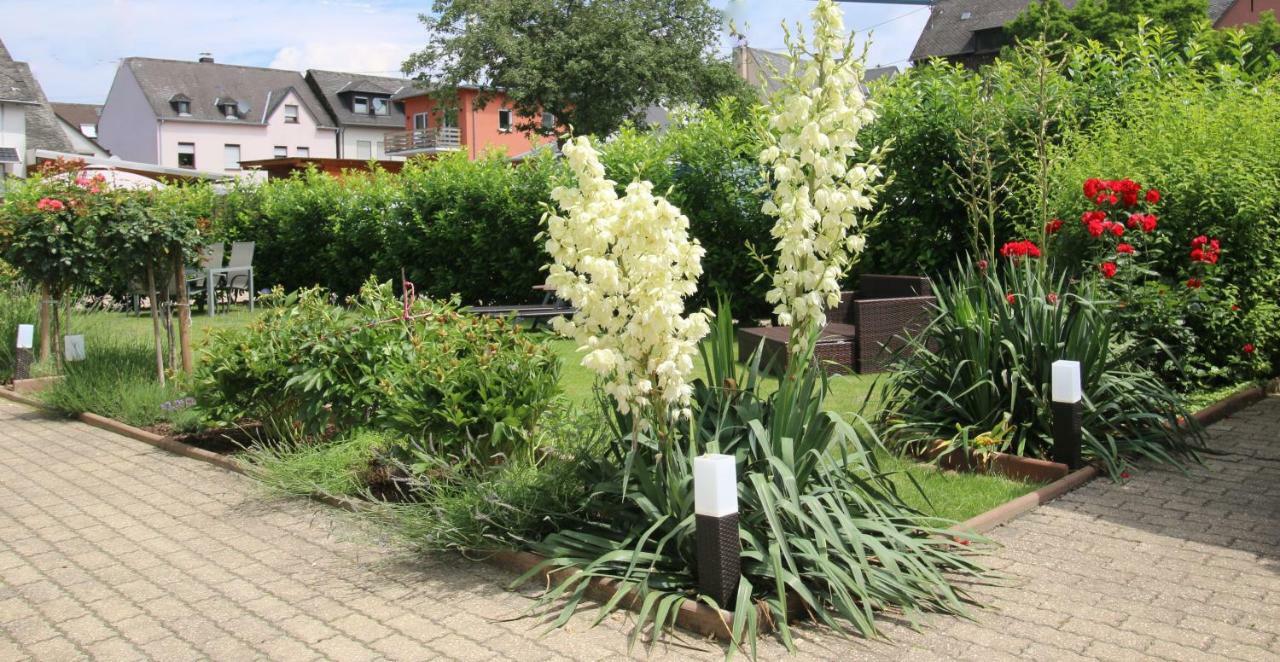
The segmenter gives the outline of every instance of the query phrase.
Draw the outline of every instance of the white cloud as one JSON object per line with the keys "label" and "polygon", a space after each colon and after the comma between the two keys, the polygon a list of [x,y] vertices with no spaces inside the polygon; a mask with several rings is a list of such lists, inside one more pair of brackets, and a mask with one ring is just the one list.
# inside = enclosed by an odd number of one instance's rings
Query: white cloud
{"label": "white cloud", "polygon": [[291,45],[281,48],[268,67],[297,70],[318,69],[344,71],[389,76],[397,76],[404,61],[410,53],[422,45],[390,42],[373,42],[357,39],[309,41],[299,45]]}

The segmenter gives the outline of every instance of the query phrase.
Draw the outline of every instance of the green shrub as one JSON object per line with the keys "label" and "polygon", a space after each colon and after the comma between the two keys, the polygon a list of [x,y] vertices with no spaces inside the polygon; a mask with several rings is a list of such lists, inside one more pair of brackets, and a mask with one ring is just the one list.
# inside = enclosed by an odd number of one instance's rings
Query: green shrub
{"label": "green shrub", "polygon": [[510,453],[526,447],[528,434],[558,389],[559,362],[551,350],[506,320],[460,314],[453,303],[415,300],[409,321],[398,320],[405,311],[389,285],[370,281],[343,307],[332,304],[328,293],[316,287],[287,295],[278,291],[266,300],[270,308],[246,328],[215,332],[205,348],[195,378],[197,400],[213,419],[228,423],[243,419],[290,422],[307,435],[321,435],[331,427],[343,430],[369,426],[396,431],[415,441],[430,445],[441,456],[489,461],[493,455]]}
{"label": "green shrub", "polygon": [[[1162,375],[1188,390],[1238,381],[1252,375],[1280,375],[1280,245],[1275,238],[1280,235],[1280,82],[1272,80],[1260,85],[1207,86],[1193,81],[1165,87],[1162,92],[1105,119],[1085,133],[1074,136],[1062,149],[1068,155],[1053,172],[1053,210],[1068,222],[1079,224],[1079,186],[1088,177],[1124,174],[1160,190],[1160,233],[1170,237],[1149,267],[1164,277],[1168,286],[1181,286],[1191,239],[1201,234],[1221,240],[1222,254],[1215,282],[1206,284],[1200,304],[1173,309],[1140,306],[1145,329],[1184,356],[1186,371],[1162,370]],[[1250,357],[1241,350],[1246,342],[1258,350]]]}
{"label": "green shrub", "polygon": [[1179,397],[1146,367],[1149,355],[1163,350],[1154,341],[1130,338],[1089,284],[1070,285],[1065,277],[1042,277],[1029,262],[982,270],[966,261],[954,276],[935,283],[938,311],[930,325],[909,343],[883,388],[883,418],[889,438],[900,448],[924,450],[939,441],[966,446],[984,434],[1005,440],[994,449],[1032,457],[1051,457],[1052,439],[1050,393],[1052,362],[1061,359],[1080,361],[1085,399],[1083,456],[1100,462],[1111,475],[1118,475],[1132,458],[1145,458],[1176,465],[1195,460],[1204,438],[1193,422],[1185,429],[1179,421],[1189,416]]}
{"label": "green shrub", "polygon": [[18,324],[36,324],[38,313],[38,297],[25,286],[15,282],[0,285],[0,383],[6,382],[13,378],[15,363],[15,350]]}

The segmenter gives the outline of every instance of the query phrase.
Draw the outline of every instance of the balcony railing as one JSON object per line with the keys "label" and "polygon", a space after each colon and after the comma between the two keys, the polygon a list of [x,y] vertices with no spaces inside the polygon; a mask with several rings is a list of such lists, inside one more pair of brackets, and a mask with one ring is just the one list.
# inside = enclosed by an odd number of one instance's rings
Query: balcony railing
{"label": "balcony railing", "polygon": [[453,127],[441,127],[441,128],[394,132],[386,133],[384,139],[384,148],[388,154],[411,152],[427,152],[455,150],[460,148],[460,129]]}

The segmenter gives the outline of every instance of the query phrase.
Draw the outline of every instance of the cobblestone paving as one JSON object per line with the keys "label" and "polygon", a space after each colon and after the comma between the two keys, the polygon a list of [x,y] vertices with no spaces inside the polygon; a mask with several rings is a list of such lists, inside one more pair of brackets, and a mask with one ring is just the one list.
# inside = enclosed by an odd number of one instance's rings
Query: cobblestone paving
{"label": "cobblestone paving", "polygon": [[[303,502],[271,500],[246,479],[79,423],[46,420],[18,405],[0,402],[0,660],[106,660],[517,659],[615,659],[626,655],[628,622],[620,616],[588,629],[589,611],[565,629],[545,633],[540,620],[525,616],[530,594],[505,591],[510,575],[447,554],[427,559],[407,555],[348,514]],[[819,631],[803,632],[796,659],[1221,659],[1280,660],[1280,399],[1272,398],[1211,429],[1215,446],[1224,452],[1190,475],[1142,469],[1124,486],[1099,480],[992,533],[1004,546],[990,562],[1006,576],[1003,584],[976,590],[987,607],[972,620],[927,617],[918,631],[891,624],[888,643],[841,639]],[[631,652],[657,659],[720,658],[722,651],[710,643],[685,639]],[[785,656],[778,645],[766,643],[759,653],[766,660]]]}

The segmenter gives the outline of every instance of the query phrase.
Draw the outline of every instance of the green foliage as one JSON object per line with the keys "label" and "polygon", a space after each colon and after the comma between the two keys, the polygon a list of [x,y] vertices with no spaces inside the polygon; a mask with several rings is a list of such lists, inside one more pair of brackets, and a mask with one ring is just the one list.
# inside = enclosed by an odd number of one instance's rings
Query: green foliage
{"label": "green foliage", "polygon": [[167,422],[180,414],[164,410],[162,404],[183,398],[185,391],[178,385],[172,382],[162,387],[155,379],[155,362],[154,351],[143,337],[113,334],[98,324],[84,324],[75,330],[86,335],[86,357],[84,361],[66,362],[63,367],[63,378],[40,394],[40,399],[52,410],[68,417],[89,412],[117,420],[133,426],[145,427]]}
{"label": "green foliage", "polygon": [[505,320],[459,314],[453,304],[420,299],[410,308],[411,320],[400,320],[404,307],[388,285],[369,281],[345,308],[331,304],[329,294],[317,287],[287,295],[277,290],[266,302],[271,308],[246,328],[216,332],[204,349],[194,382],[200,406],[216,420],[230,424],[242,419],[289,422],[308,435],[368,426],[396,431],[417,442],[430,445],[438,457],[489,462],[494,455],[508,455],[527,446],[528,433],[557,390],[558,362],[551,351]]}
{"label": "green foliage", "polygon": [[[432,89],[451,90],[461,85],[484,85],[476,104],[486,104],[499,89],[511,100],[519,130],[559,134],[567,128],[580,135],[608,136],[627,119],[638,119],[638,110],[657,103],[708,102],[726,93],[741,96],[745,87],[727,62],[714,55],[722,24],[722,14],[705,0],[601,0],[589,3],[566,0],[435,0],[431,12],[420,15],[430,39],[428,46],[407,59],[404,70],[432,72],[422,76]],[[540,124],[543,111],[555,114],[559,125],[549,130]]]}
{"label": "green foliage", "polygon": [[[1275,240],[1280,230],[1280,88],[1274,79],[1258,85],[1213,85],[1191,80],[1163,85],[1160,94],[1105,117],[1088,132],[1073,134],[1061,150],[1065,156],[1052,171],[1052,213],[1078,226],[1080,185],[1088,177],[1124,174],[1161,191],[1159,235],[1166,237],[1144,258],[1161,279],[1151,290],[1134,292],[1126,320],[1131,332],[1143,332],[1168,344],[1182,359],[1184,366],[1159,365],[1161,375],[1188,390],[1280,373],[1280,247]],[[1200,234],[1221,240],[1223,254],[1215,275],[1190,302],[1178,294],[1188,276],[1189,241]],[[1247,342],[1257,349],[1251,356],[1241,350]]]}
{"label": "green foliage", "polygon": [[57,300],[72,287],[91,284],[103,262],[98,253],[97,239],[103,216],[110,215],[110,208],[96,188],[77,180],[79,169],[76,162],[59,161],[33,173],[27,180],[8,186],[3,206],[0,210],[0,257],[13,267],[28,282],[47,288],[50,296]]}
{"label": "green foliage", "polygon": [[[239,457],[249,465],[251,474],[271,489],[286,495],[307,497],[317,493],[330,495],[357,496],[366,488],[371,462],[379,453],[395,443],[383,432],[359,429],[345,432],[339,438],[322,442],[289,436],[275,441],[265,441],[249,446]],[[285,425],[274,428],[287,429]]]}
{"label": "green foliage", "polygon": [[413,448],[417,463],[429,470],[412,472],[398,485],[406,498],[402,503],[382,503],[375,512],[379,518],[392,523],[400,535],[417,548],[426,551],[448,550],[470,552],[483,552],[524,547],[557,530],[583,510],[591,497],[583,469],[600,448],[600,420],[564,406],[555,406],[541,419],[531,445],[538,452],[508,459],[498,464],[464,471],[440,461],[424,447]]}
{"label": "green foliage", "polygon": [[1052,445],[1050,401],[1051,364],[1059,358],[1080,361],[1085,399],[1084,428],[1085,458],[1100,461],[1109,473],[1117,475],[1136,457],[1178,465],[1196,459],[1204,437],[1194,422],[1184,428],[1179,421],[1189,416],[1179,397],[1147,368],[1150,354],[1165,350],[1152,340],[1130,338],[1087,283],[1072,287],[1065,277],[1043,277],[1028,264],[980,270],[967,261],[954,276],[935,284],[939,310],[931,325],[909,343],[884,388],[882,420],[888,425],[888,436],[897,447],[925,449],[939,440],[957,444],[997,428],[1007,419],[1014,429],[1008,452],[1035,457],[1050,457]]}
{"label": "green foliage", "polygon": [[38,313],[38,298],[29,288],[17,283],[0,284],[0,384],[12,379],[15,365],[15,344],[18,324],[35,324]]}
{"label": "green foliage", "polygon": [[[704,453],[726,453],[737,459],[742,575],[735,604],[722,606],[734,612],[734,649],[752,645],[762,626],[756,606],[763,607],[786,645],[793,646],[789,622],[800,612],[838,631],[876,634],[876,612],[883,610],[962,612],[966,594],[951,581],[982,574],[946,529],[946,522],[923,516],[906,506],[877,458],[878,441],[858,432],[840,416],[820,410],[828,383],[812,361],[812,342],[771,395],[763,395],[758,354],[745,367],[739,364],[731,312],[723,306],[704,356],[707,379],[695,383],[694,421],[651,435],[636,428],[633,420],[619,415],[606,439],[607,447],[588,472],[596,478],[595,493],[579,522],[547,537],[533,548],[550,559],[522,579],[548,567],[581,570],[544,594],[543,601],[566,599],[556,625],[567,622],[582,602],[590,579],[602,577],[618,581],[622,592],[633,591],[642,608],[632,642],[651,624],[656,632],[671,625],[681,605],[689,600],[714,601],[698,594],[692,468],[694,458]],[[620,604],[617,598],[604,605],[597,623]]]}

